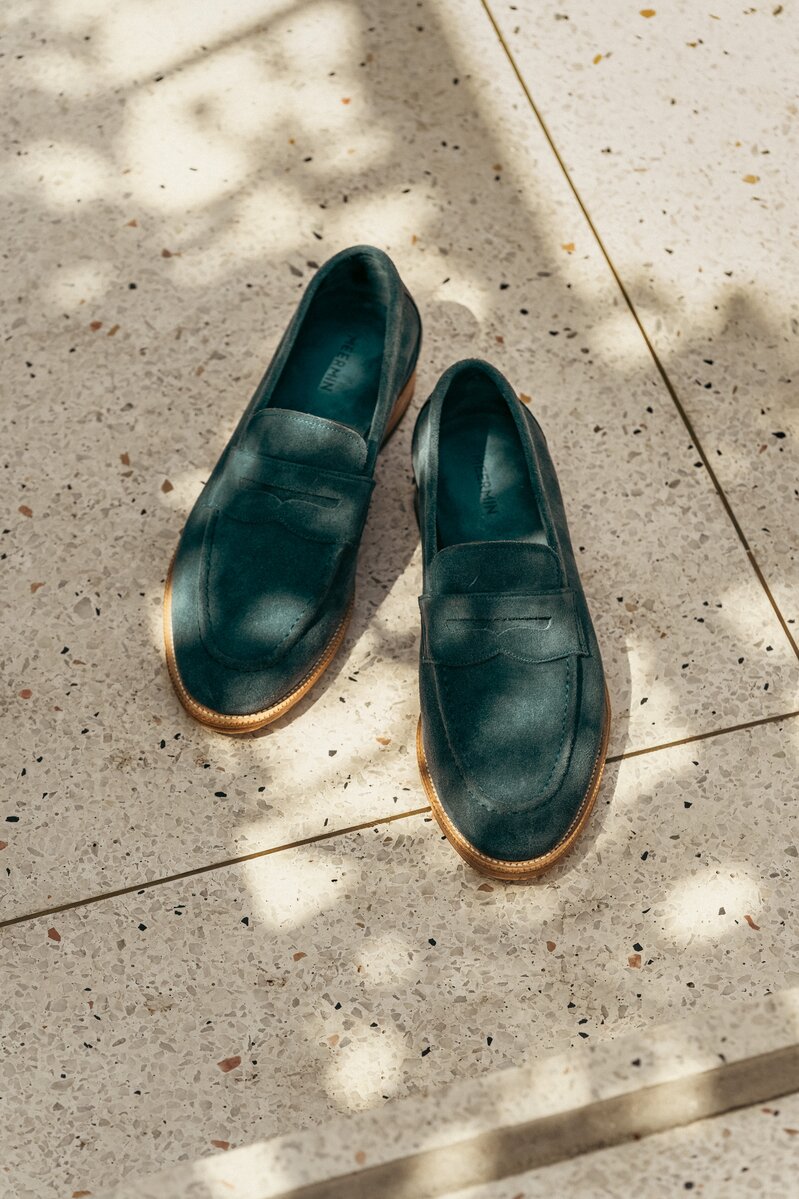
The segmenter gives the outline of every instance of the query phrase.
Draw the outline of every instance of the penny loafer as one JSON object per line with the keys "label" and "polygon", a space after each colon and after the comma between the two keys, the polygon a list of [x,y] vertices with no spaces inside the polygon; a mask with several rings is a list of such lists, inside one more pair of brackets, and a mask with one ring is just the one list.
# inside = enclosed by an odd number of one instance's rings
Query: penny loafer
{"label": "penny loafer", "polygon": [[357,553],[372,493],[377,454],[411,399],[421,336],[419,313],[390,259],[378,249],[358,245],[333,256],[313,277],[263,378],[189,516],[169,570],[163,607],[166,654],[171,680],[186,711],[205,725],[224,733],[249,733],[284,715],[310,689],[329,664],[344,637],[353,602]]}
{"label": "penny loafer", "polygon": [[607,750],[609,706],[599,649],[575,561],[555,469],[539,425],[499,371],[479,360],[466,360],[448,369],[419,415],[414,435],[413,454],[425,582],[421,598],[420,717],[416,748],[422,780],[441,829],[458,853],[477,870],[496,878],[521,881],[533,878],[565,855],[586,822],[597,792]]}

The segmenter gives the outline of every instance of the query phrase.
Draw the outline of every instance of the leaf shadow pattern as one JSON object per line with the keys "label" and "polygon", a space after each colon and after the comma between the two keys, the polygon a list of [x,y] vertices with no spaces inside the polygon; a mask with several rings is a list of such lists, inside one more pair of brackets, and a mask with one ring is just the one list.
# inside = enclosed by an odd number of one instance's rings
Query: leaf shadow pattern
{"label": "leaf shadow pattern", "polygon": [[[315,693],[265,737],[223,743],[179,712],[161,661],[158,619],[161,586],[180,523],[231,430],[316,261],[351,241],[372,240],[390,250],[422,305],[427,332],[415,409],[450,360],[476,352],[494,360],[534,405],[550,440],[607,666],[614,711],[614,753],[718,726],[725,703],[748,704],[762,664],[733,673],[727,660],[743,640],[753,654],[751,620],[727,607],[714,612],[709,649],[692,626],[708,578],[737,587],[746,557],[731,558],[723,514],[635,337],[617,339],[620,304],[558,175],[524,113],[488,26],[467,1],[404,11],[371,3],[247,5],[253,26],[185,28],[189,7],[171,5],[168,19],[140,0],[99,13],[21,4],[12,37],[37,48],[24,98],[14,110],[20,162],[3,185],[17,234],[2,286],[15,402],[2,416],[9,443],[20,448],[7,485],[30,496],[34,519],[20,518],[9,535],[19,603],[8,606],[11,673],[46,698],[19,727],[15,751],[54,801],[31,810],[33,832],[13,858],[8,914],[41,907],[42,883],[64,903],[103,889],[106,880],[144,881],[375,818],[375,827],[63,914],[59,959],[42,958],[39,920],[8,934],[18,956],[6,984],[41,1017],[26,1047],[38,1063],[59,1056],[104,1113],[86,1155],[63,1143],[82,1121],[76,1105],[60,1116],[61,1128],[20,1126],[22,1194],[54,1195],[207,1152],[214,1139],[238,1144],[577,1042],[680,1012],[694,973],[717,996],[734,946],[740,974],[778,988],[790,965],[739,945],[740,925],[710,925],[710,887],[703,936],[679,932],[675,888],[699,872],[740,874],[746,902],[763,901],[759,881],[773,852],[768,829],[782,801],[775,787],[745,848],[731,837],[712,846],[709,832],[728,785],[759,793],[782,740],[779,725],[734,744],[648,755],[639,770],[611,765],[592,822],[574,854],[530,889],[484,883],[457,860],[424,814],[386,827],[379,820],[424,803],[413,760],[418,573],[408,454],[413,412],[386,450],[362,549],[357,612],[341,657]],[[86,985],[105,1023],[85,1064]],[[36,1107],[29,1079],[17,1077],[8,1100],[18,1114]],[[689,793],[711,809],[698,833],[690,828]],[[52,586],[25,594],[47,565]],[[658,948],[629,965],[648,936]],[[51,855],[46,881],[35,836]],[[16,298],[20,277],[31,277],[24,305]],[[242,1066],[224,1073],[216,1065],[237,1055]],[[681,482],[662,502],[665,476]],[[193,1119],[174,1118],[178,1098]]]}

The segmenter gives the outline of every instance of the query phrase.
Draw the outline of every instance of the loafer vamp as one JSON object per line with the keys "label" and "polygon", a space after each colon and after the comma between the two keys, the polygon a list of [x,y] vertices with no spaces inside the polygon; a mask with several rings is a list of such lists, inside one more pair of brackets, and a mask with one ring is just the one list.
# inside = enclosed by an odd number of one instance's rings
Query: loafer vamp
{"label": "loafer vamp", "polygon": [[200,573],[200,631],[205,650],[221,664],[233,669],[260,673],[281,660],[316,621],[347,549],[339,544],[310,540],[277,522],[257,525],[244,524],[221,513],[210,516],[204,541]]}
{"label": "loafer vamp", "polygon": [[574,737],[577,696],[575,658],[533,665],[500,654],[490,661],[466,667],[435,666],[436,691],[451,751],[460,769],[465,784],[478,804],[503,812],[528,811],[546,802],[560,785],[569,760]]}
{"label": "loafer vamp", "polygon": [[508,660],[466,668],[425,665],[422,672],[423,692],[431,698],[425,703],[424,746],[440,802],[457,829],[481,853],[500,860],[521,861],[542,857],[552,851],[568,834],[588,796],[604,737],[601,670],[591,658],[571,658],[533,665]]}
{"label": "loafer vamp", "polygon": [[301,553],[291,544],[296,536],[278,526],[245,526],[229,520],[219,529],[219,514],[197,510],[192,514],[172,568],[171,623],[175,662],[182,682],[191,699],[214,712],[243,716],[275,705],[301,683],[314,663],[322,656],[346,616],[352,592],[355,556],[351,548],[332,545],[304,546]]}

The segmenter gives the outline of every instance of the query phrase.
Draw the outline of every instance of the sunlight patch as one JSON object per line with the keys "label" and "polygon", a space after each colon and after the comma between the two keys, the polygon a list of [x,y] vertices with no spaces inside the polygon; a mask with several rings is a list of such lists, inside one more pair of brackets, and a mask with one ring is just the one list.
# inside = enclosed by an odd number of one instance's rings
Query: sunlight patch
{"label": "sunlight patch", "polygon": [[392,1095],[395,1081],[402,1078],[403,1061],[408,1052],[400,1033],[392,1027],[370,1029],[371,1035],[366,1038],[364,1030],[359,1030],[360,1040],[349,1043],[346,1035],[333,1033],[329,1039],[331,1058],[325,1077],[325,1087],[331,1097],[351,1111],[362,1110],[381,1100],[383,1095]]}
{"label": "sunlight patch", "polygon": [[693,878],[681,880],[673,886],[664,905],[665,917],[668,929],[679,943],[686,943],[694,937],[714,937],[731,933],[734,921],[741,925],[743,933],[758,922],[761,901],[759,884],[748,873],[745,867],[731,864],[723,870]]}
{"label": "sunlight patch", "polygon": [[297,936],[292,952],[311,958],[318,944],[328,947],[332,939],[327,916],[344,895],[344,888],[332,880],[340,877],[337,861],[330,860],[330,852],[324,845],[307,847],[296,851],[285,851],[263,858],[243,863],[242,867],[257,916],[284,934],[295,929]]}
{"label": "sunlight patch", "polygon": [[107,160],[84,145],[63,141],[55,143],[40,141],[31,143],[23,156],[11,159],[8,171],[0,187],[5,195],[31,190],[52,206],[59,208],[92,201],[105,196],[109,166]]}

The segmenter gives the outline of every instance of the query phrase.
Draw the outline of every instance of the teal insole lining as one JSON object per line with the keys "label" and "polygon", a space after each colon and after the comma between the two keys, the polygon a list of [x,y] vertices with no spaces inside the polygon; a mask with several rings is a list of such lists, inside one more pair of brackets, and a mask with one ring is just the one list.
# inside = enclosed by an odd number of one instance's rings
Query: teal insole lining
{"label": "teal insole lining", "polygon": [[273,406],[301,411],[350,426],[367,438],[371,427],[379,386],[385,339],[385,307],[362,291],[347,289],[318,297],[309,318],[305,322],[282,373],[271,402]]}
{"label": "teal insole lining", "polygon": [[537,503],[531,485],[518,430],[504,403],[500,401],[493,407],[483,402],[471,409],[468,402],[462,407],[455,399],[456,411],[442,421],[440,437],[438,508],[438,530],[440,546],[476,541],[524,540],[546,544],[546,537]]}

